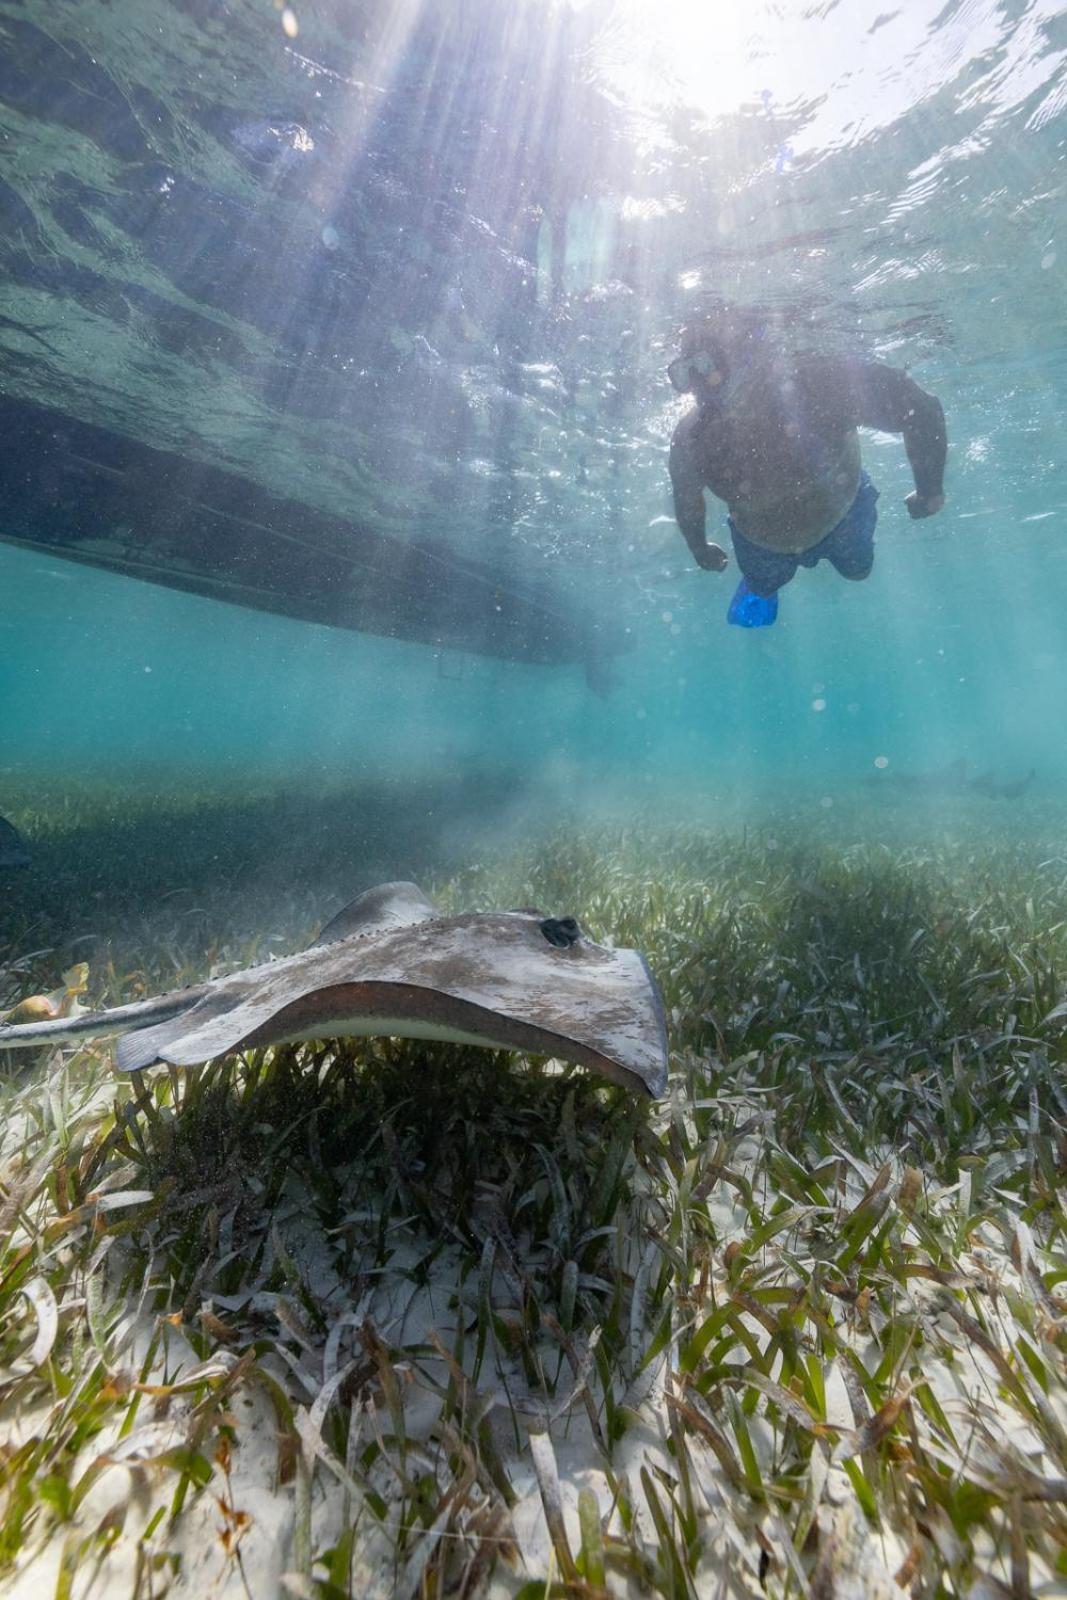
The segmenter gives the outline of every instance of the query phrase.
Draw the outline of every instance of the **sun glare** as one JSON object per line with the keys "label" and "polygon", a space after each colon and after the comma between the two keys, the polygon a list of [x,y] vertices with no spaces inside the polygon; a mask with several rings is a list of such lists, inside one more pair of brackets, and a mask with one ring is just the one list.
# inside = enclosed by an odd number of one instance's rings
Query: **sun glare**
{"label": "sun glare", "polygon": [[611,81],[636,110],[655,111],[681,102],[709,116],[732,110],[753,92],[754,76],[750,58],[751,13],[737,4],[710,5],[704,0],[619,0],[609,45]]}
{"label": "sun glare", "polygon": [[[959,47],[950,41],[937,49],[936,21],[942,0],[915,0],[906,7],[886,8],[883,0],[852,0],[845,19],[836,5],[818,9],[800,0],[652,0],[618,0],[597,49],[602,80],[635,112],[651,119],[679,106],[710,121],[752,106],[777,115],[806,105],[811,119],[802,145],[826,148],[888,126],[914,102],[937,92],[948,64],[943,53]],[[996,31],[987,20],[981,30],[989,47],[996,44]]]}

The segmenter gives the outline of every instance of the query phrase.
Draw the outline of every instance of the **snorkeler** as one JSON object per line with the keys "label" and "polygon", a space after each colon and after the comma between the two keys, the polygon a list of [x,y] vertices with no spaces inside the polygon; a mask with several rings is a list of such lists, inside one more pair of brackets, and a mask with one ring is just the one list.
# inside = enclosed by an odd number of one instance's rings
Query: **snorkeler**
{"label": "snorkeler", "polygon": [[813,567],[825,557],[846,579],[864,580],[873,566],[877,491],[862,467],[857,426],[902,434],[916,488],[904,501],[913,520],[933,516],[944,506],[943,479],[947,444],[942,404],[901,371],[872,361],[787,352],[777,346],[761,321],[724,317],[689,331],[667,373],[676,391],[693,395],[696,404],[675,427],[669,454],[676,520],[697,563],[704,570],[721,571],[729,564],[725,550],[706,539],[705,486],[724,502],[741,580],[729,606],[728,621],[746,627],[770,625],[778,614],[778,591],[794,577],[799,566]]}

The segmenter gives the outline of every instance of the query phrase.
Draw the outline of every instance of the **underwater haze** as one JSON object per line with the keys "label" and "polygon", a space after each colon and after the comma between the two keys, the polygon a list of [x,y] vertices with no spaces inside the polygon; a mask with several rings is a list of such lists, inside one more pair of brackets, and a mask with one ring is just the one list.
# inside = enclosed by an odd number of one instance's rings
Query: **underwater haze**
{"label": "underwater haze", "polygon": [[[822,827],[831,805],[899,812],[962,797],[954,822],[1019,828],[1030,807],[1062,797],[1067,759],[1059,730],[1067,676],[1065,506],[1064,23],[1052,0],[706,6],[637,0],[326,0],[281,7],[264,0],[5,3],[0,4],[0,382],[9,414],[97,431],[9,449],[0,514],[0,800],[28,823],[35,787],[48,783],[326,786],[495,776],[516,815],[652,802],[660,814],[744,815],[752,805],[783,802]],[[686,322],[724,305],[761,315],[791,349],[872,357],[906,369],[945,406],[949,439],[946,509],[913,523],[901,503],[913,485],[900,437],[863,433],[864,461],[881,493],[874,573],[847,585],[824,563],[784,589],[778,624],[756,632],[726,626],[737,566],[720,575],[696,567],[673,520],[666,447],[684,406],[664,375]],[[103,440],[165,452],[184,465],[182,538],[198,521],[197,473],[229,473],[238,509],[253,490],[287,502],[287,566],[271,575],[278,548],[251,527],[240,607],[179,589],[188,552],[177,535],[147,559],[143,528],[167,513],[168,480],[149,465],[127,471],[120,528],[89,526]],[[279,614],[303,585],[313,609],[336,586],[363,606],[367,539],[377,572],[408,562],[412,576],[345,627]],[[937,780],[958,763],[1003,785],[1035,775],[1015,803]],[[234,516],[202,534],[220,561]],[[710,499],[708,536],[726,542],[724,506]]]}

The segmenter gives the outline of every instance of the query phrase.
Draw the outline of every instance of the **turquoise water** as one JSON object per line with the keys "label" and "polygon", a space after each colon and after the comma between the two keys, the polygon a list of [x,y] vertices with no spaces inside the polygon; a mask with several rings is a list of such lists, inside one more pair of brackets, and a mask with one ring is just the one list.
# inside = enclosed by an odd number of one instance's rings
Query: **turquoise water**
{"label": "turquoise water", "polygon": [[[235,473],[302,504],[486,564],[519,590],[535,584],[577,628],[608,622],[623,645],[610,694],[591,693],[579,661],[535,664],[276,617],[73,564],[43,549],[0,545],[0,782],[9,815],[28,813],[41,780],[192,783],[219,777],[300,787],[500,769],[535,809],[638,800],[716,814],[791,795],[822,824],[829,802],[862,802],[869,782],[965,759],[1008,780],[1037,769],[1032,789],[1016,804],[967,801],[1007,830],[1067,785],[1061,715],[1067,686],[1064,416],[1067,399],[1064,205],[1067,30],[1054,4],[757,4],[708,26],[707,7],[539,0],[273,6],[139,0],[32,6],[0,2],[0,387],[4,393]],[[900,439],[864,434],[865,464],[881,490],[876,569],[858,586],[820,566],[784,590],[778,626],[754,635],[724,625],[735,576],[697,571],[672,521],[665,452],[680,407],[663,374],[687,316],[722,303],[774,308],[798,348],[866,353],[906,368],[944,403],[949,429],[948,507],[936,520],[910,523],[901,501],[912,486]]]}

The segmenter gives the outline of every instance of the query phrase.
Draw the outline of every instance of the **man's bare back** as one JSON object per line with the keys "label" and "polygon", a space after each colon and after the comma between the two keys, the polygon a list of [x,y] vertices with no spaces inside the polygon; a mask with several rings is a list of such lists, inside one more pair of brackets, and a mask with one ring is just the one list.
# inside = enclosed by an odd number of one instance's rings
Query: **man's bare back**
{"label": "man's bare back", "polygon": [[709,571],[727,566],[726,552],[706,539],[705,486],[726,503],[738,561],[754,592],[772,595],[794,575],[797,563],[811,565],[824,554],[846,577],[864,577],[871,564],[838,559],[834,541],[868,488],[872,494],[867,537],[873,559],[874,491],[862,471],[857,426],[902,434],[917,489],[905,502],[913,518],[932,515],[942,507],[946,443],[944,417],[940,403],[899,370],[873,362],[809,355],[785,356],[760,349],[748,355],[694,340],[689,353],[671,365],[672,381],[679,370],[698,403],[677,425],[671,444],[670,467],[677,521],[698,564]]}

